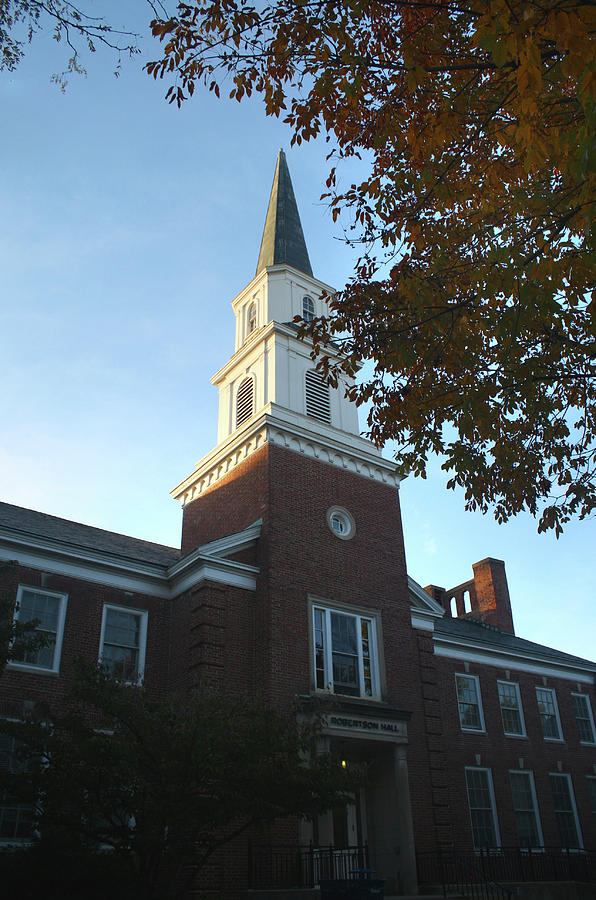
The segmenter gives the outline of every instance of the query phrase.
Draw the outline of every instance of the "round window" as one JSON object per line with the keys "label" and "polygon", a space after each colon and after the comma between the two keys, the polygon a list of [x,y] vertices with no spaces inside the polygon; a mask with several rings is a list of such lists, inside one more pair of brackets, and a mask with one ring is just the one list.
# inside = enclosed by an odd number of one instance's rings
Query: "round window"
{"label": "round window", "polygon": [[339,507],[331,507],[327,512],[327,523],[332,532],[338,537],[345,540],[354,536],[356,530],[355,521],[349,512],[343,508]]}

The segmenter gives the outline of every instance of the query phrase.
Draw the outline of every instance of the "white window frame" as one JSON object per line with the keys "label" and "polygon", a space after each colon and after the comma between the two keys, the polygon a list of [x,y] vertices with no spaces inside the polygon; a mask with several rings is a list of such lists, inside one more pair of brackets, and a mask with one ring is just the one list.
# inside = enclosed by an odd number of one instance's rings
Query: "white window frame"
{"label": "white window frame", "polygon": [[[515,817],[516,812],[524,812],[529,810],[515,810],[513,790],[511,783],[511,775],[519,775],[526,776],[529,781],[532,800],[538,840],[537,848],[544,848],[544,841],[540,815],[535,784],[534,775],[532,771],[526,770],[509,770],[510,780],[510,786],[512,798],[512,803]],[[517,832],[517,820],[516,822],[516,831],[519,839],[519,832]],[[521,849],[537,849],[535,848],[527,848],[521,847]]]}
{"label": "white window frame", "polygon": [[[568,787],[571,804],[571,812],[573,813],[578,841],[578,848],[569,848],[567,849],[580,851],[584,849],[583,836],[578,815],[571,775],[569,773],[553,772],[549,772],[549,779],[551,779],[551,796],[553,804],[553,811],[555,814],[555,819],[557,819],[557,812],[554,803],[554,795],[552,791],[552,777],[563,778],[567,780]],[[559,831],[559,825],[557,820],[557,828]],[[563,809],[559,812],[566,812]]]}
{"label": "white window frame", "polygon": [[[314,319],[316,315],[316,311],[315,302],[313,298],[309,295],[303,295],[302,304],[302,318],[306,324],[310,324]],[[309,307],[312,306],[312,309]]]}
{"label": "white window frame", "polygon": [[[456,699],[461,729],[466,732],[477,733],[485,733],[486,730],[485,725],[480,687],[479,676],[466,673],[455,672]],[[474,683],[475,687],[480,724],[479,728],[474,727],[464,724],[462,718],[462,712],[460,706],[460,701],[458,691],[458,679],[461,678]]]}
{"label": "white window frame", "polygon": [[[246,338],[258,330],[259,312],[258,304],[256,298],[252,298],[246,306],[246,317],[245,332]],[[254,319],[250,314],[254,306]],[[251,324],[254,320],[254,327],[251,328]]]}
{"label": "white window frame", "polygon": [[[312,600],[311,623],[312,672],[314,690],[348,698],[371,700],[379,700],[381,695],[379,648],[379,616],[373,611],[330,605]],[[346,694],[334,691],[333,678],[333,652],[331,626],[331,617],[332,613],[356,619],[356,630],[359,676],[359,694]],[[316,623],[316,614],[318,610],[324,614],[324,679],[326,687],[322,688],[317,686],[317,678],[315,636],[317,628]],[[362,620],[369,622],[369,650],[371,681],[371,694],[366,694],[364,679],[361,624]]]}
{"label": "white window frame", "polygon": [[470,800],[469,788],[467,776],[467,771],[484,772],[487,776],[487,783],[491,805],[490,809],[492,814],[493,826],[497,848],[501,846],[501,840],[495,795],[491,768],[476,766],[465,766],[465,776],[466,794],[468,802],[468,808],[470,816],[470,823],[473,841],[475,850],[481,850],[485,847],[477,847],[474,838],[474,830],[472,814],[472,808]]}
{"label": "white window frame", "polygon": [[544,735],[544,730],[542,716],[538,708],[538,713],[541,724],[543,739],[550,742],[563,742],[563,735],[559,713],[558,704],[555,689],[548,687],[538,685],[536,688],[536,693],[537,705],[538,703],[538,695],[539,691],[545,692],[551,695],[554,712],[554,718],[556,722],[558,731],[558,737]]}
{"label": "white window frame", "polygon": [[139,637],[139,652],[137,678],[126,683],[137,684],[143,681],[145,666],[148,617],[148,611],[110,603],[105,603],[103,607],[101,631],[98,662],[102,664],[107,616],[109,610],[136,615],[140,618]]}
{"label": "white window frame", "polygon": [[[24,592],[28,591],[54,598],[59,600],[56,634],[52,666],[44,666],[25,661],[11,660],[7,663],[7,667],[42,674],[50,674],[55,675],[59,674],[66,614],[68,594],[44,589],[28,585],[18,585],[14,617],[14,621],[20,621],[21,600]],[[22,620],[25,622],[30,620]]]}
{"label": "white window frame", "polygon": [[[501,711],[501,716],[503,727],[503,731],[506,736],[513,737],[526,737],[525,721],[523,711],[520,688],[518,683],[506,680],[497,680],[497,690],[499,703],[499,707]],[[517,710],[519,714],[521,731],[517,732],[507,731],[505,725],[505,721],[503,717],[503,707],[501,701],[501,696],[499,690],[499,685],[504,685],[510,688],[514,688],[517,700]],[[511,709],[513,707],[504,707],[507,709]]]}
{"label": "white window frame", "polygon": [[[587,716],[578,717],[577,712],[575,708],[575,701],[573,701],[575,720],[576,718],[576,725],[579,717],[588,721],[590,725],[592,734],[592,739],[588,741],[580,739],[580,744],[587,746],[594,746],[596,743],[596,731],[589,695],[579,692],[571,692],[572,698],[577,697],[583,698],[585,701],[587,712]],[[579,733],[579,726],[578,728],[578,735]]]}

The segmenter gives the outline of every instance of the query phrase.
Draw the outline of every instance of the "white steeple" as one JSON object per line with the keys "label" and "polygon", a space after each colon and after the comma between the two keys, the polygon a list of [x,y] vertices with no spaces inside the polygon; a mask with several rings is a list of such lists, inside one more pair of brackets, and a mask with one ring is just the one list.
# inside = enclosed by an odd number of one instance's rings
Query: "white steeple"
{"label": "white steeple", "polygon": [[[394,465],[383,458],[370,442],[360,437],[356,406],[345,396],[349,381],[343,377],[336,389],[323,382],[310,355],[312,347],[309,341],[299,339],[295,317],[309,318],[328,314],[328,301],[334,293],[333,288],[313,276],[284,152],[279,152],[258,263],[256,276],[232,302],[236,320],[235,352],[231,358],[210,380],[219,390],[218,442],[216,448],[197,464],[195,472],[171,493],[186,503],[219,479],[266,441],[277,443],[384,482],[395,482]],[[329,345],[325,352],[338,359],[338,351]]]}

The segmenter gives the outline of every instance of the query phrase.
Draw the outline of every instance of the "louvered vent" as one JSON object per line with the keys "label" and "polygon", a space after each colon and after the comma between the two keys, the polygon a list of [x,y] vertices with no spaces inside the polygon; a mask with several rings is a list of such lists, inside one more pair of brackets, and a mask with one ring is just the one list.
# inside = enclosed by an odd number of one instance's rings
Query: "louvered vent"
{"label": "louvered vent", "polygon": [[330,410],[329,389],[327,384],[323,380],[318,372],[314,370],[306,371],[305,381],[306,414],[328,424],[331,422]]}
{"label": "louvered vent", "polygon": [[237,429],[243,423],[250,418],[253,412],[253,379],[249,377],[242,382],[238,389],[237,395],[236,418],[236,425]]}

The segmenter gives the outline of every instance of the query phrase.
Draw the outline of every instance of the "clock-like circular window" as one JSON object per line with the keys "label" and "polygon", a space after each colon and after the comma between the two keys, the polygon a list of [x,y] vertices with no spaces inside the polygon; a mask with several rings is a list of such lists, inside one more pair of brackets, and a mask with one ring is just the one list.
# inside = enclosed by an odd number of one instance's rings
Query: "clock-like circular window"
{"label": "clock-like circular window", "polygon": [[328,509],[326,517],[328,526],[335,536],[343,540],[347,540],[353,537],[356,531],[356,527],[354,519],[350,513],[345,508],[335,506]]}

